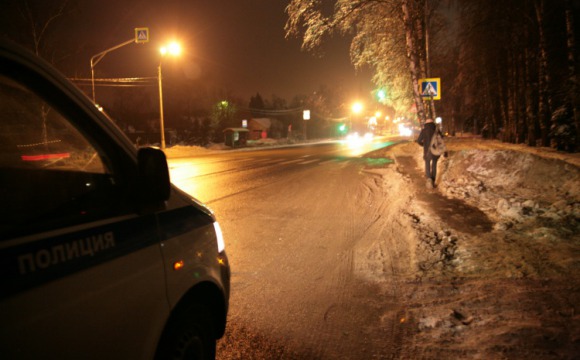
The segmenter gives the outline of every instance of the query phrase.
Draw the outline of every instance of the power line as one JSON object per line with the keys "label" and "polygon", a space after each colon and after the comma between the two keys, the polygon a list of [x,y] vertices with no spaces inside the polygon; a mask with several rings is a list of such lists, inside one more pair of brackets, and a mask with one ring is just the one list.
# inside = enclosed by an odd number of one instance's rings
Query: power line
{"label": "power line", "polygon": [[302,107],[298,108],[288,109],[263,109],[249,108],[240,107],[241,110],[249,111],[253,113],[258,113],[264,115],[281,115],[299,113],[303,111]]}
{"label": "power line", "polygon": [[[156,85],[157,77],[136,77],[132,78],[108,78],[94,79],[95,83],[99,86],[120,87],[130,87],[151,86]],[[80,85],[90,85],[93,79],[83,78],[70,78],[68,79]]]}

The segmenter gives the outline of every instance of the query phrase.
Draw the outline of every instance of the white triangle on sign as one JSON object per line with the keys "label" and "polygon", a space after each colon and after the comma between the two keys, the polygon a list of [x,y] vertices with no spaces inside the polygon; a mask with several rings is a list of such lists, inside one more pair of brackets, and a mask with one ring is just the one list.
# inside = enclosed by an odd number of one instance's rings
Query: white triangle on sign
{"label": "white triangle on sign", "polygon": [[147,35],[145,31],[139,31],[139,32],[138,36],[139,40],[147,40]]}
{"label": "white triangle on sign", "polygon": [[423,95],[430,96],[436,96],[437,94],[437,92],[434,87],[432,83],[428,82],[423,91]]}

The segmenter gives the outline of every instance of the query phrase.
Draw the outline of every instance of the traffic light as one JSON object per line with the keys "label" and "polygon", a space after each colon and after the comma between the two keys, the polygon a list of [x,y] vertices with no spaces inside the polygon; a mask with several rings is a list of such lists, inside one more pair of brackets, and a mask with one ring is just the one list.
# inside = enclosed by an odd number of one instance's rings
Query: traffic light
{"label": "traffic light", "polygon": [[377,90],[377,99],[380,101],[384,101],[386,99],[387,95],[387,93],[385,89],[383,88],[381,88]]}
{"label": "traffic light", "polygon": [[346,124],[340,124],[338,128],[339,133],[342,134],[346,133],[347,129],[347,128]]}

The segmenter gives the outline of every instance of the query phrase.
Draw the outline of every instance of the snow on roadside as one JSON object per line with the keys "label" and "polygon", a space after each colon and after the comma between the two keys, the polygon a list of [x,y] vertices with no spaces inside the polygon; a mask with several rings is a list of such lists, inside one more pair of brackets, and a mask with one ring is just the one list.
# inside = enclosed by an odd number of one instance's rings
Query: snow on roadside
{"label": "snow on roadside", "polygon": [[[389,237],[377,237],[378,245],[368,247],[358,260],[370,264],[357,266],[366,279],[385,279],[389,274],[388,268],[394,261],[398,264],[408,263],[410,268],[399,271],[396,288],[387,290],[396,294],[403,305],[401,324],[407,327],[409,336],[401,353],[401,358],[572,358],[580,352],[580,279],[577,275],[580,268],[580,159],[579,154],[562,154],[549,150],[474,139],[465,140],[447,139],[449,157],[440,159],[437,189],[432,192],[442,201],[429,202],[421,177],[423,170],[422,149],[414,143],[404,143],[384,151],[383,156],[396,160],[383,175],[383,195],[391,206],[386,211],[388,223],[382,227],[395,226]],[[456,207],[458,202],[482,211],[494,225],[489,231],[465,232],[451,226],[451,222],[437,206]],[[450,213],[453,218],[462,219],[466,207],[460,206]],[[397,231],[411,228],[415,233],[402,236]],[[393,283],[383,281],[383,285],[392,287]],[[399,253],[402,248],[408,248],[408,253]]]}
{"label": "snow on roadside", "polygon": [[221,150],[224,150],[223,144],[213,144],[208,147],[192,146],[176,145],[165,149],[165,153],[168,158],[177,158],[184,157],[197,156],[206,154]]}
{"label": "snow on roadside", "polygon": [[500,143],[494,143],[495,149],[476,149],[466,148],[466,144],[450,141],[451,156],[441,164],[440,191],[446,196],[463,200],[481,209],[496,221],[496,228],[505,229],[517,223],[548,220],[577,222],[580,217],[580,167],[566,159],[578,160],[577,154],[569,155],[558,158],[551,152],[545,152],[549,156],[544,156],[536,150],[528,152],[521,148],[517,151],[509,146],[504,146]]}
{"label": "snow on roadside", "polygon": [[[487,215],[494,225],[492,232],[474,237],[456,230],[452,232],[453,238],[472,238],[472,243],[485,248],[485,252],[464,247],[460,240],[457,250],[456,263],[481,271],[483,267],[497,271],[505,264],[498,260],[501,256],[483,261],[482,255],[495,252],[485,241],[489,240],[493,244],[494,238],[517,238],[528,243],[543,240],[560,245],[551,247],[551,266],[537,263],[525,271],[513,270],[512,276],[541,275],[541,268],[565,268],[572,263],[574,268],[580,268],[580,247],[580,166],[580,154],[563,154],[493,141],[448,139],[449,158],[440,158],[437,192],[448,199],[455,199],[480,210]],[[424,226],[422,237],[435,237],[430,241],[439,243],[440,239],[430,233],[450,232],[450,227],[437,211],[419,201],[414,201],[411,208],[415,211],[411,220],[418,223],[417,227]],[[423,173],[422,149],[414,143],[405,143],[388,150],[385,156],[395,158],[413,157],[417,172]],[[396,195],[415,199],[427,189],[408,186],[396,186],[401,189]],[[385,186],[393,187],[393,182],[398,181],[409,184],[408,175],[399,171],[384,179]],[[465,259],[458,258],[461,253],[465,254]],[[486,266],[473,262],[482,261]],[[577,247],[576,251],[571,251],[571,247]]]}

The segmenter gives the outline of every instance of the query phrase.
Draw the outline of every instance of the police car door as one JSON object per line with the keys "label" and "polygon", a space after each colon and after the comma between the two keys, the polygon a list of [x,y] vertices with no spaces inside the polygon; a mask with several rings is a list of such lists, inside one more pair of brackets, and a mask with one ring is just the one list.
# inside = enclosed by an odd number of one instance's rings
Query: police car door
{"label": "police car door", "polygon": [[45,79],[33,79],[29,82],[11,79],[6,71],[0,78],[0,356],[4,358],[91,358],[102,359],[111,357],[142,358],[153,353],[168,312],[155,214],[137,214],[123,169],[127,167],[127,156],[102,144],[108,140],[77,125],[79,121],[89,121],[78,103],[70,100],[55,84],[43,83],[43,93],[34,91]]}

